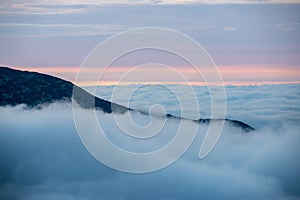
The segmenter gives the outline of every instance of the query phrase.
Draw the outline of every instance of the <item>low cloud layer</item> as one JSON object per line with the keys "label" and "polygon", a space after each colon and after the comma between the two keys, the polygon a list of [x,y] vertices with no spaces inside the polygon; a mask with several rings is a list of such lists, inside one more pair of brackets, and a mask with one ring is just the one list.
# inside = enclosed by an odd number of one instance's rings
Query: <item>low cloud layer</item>
{"label": "low cloud layer", "polygon": [[[267,91],[272,86],[257,87],[253,88],[249,86],[229,88],[231,92],[229,96],[229,114],[234,115],[236,119],[248,113],[244,118],[252,122],[254,126],[259,127],[257,131],[247,134],[233,127],[225,126],[220,139],[213,151],[205,159],[199,160],[198,155],[200,145],[207,126],[203,125],[199,127],[198,136],[187,152],[177,161],[169,167],[155,172],[144,174],[129,174],[116,171],[105,166],[93,158],[83,146],[77,134],[73,120],[70,104],[54,104],[39,110],[27,110],[22,107],[0,107],[0,156],[1,160],[0,171],[0,199],[70,199],[74,200],[91,199],[222,199],[300,199],[300,171],[300,162],[298,158],[300,136],[299,131],[300,127],[296,120],[298,115],[291,102],[300,101],[296,93],[292,93],[299,86],[288,86],[290,93],[293,97],[287,98],[288,93],[279,86]],[[111,115],[98,112],[98,117],[104,129],[112,134],[110,138],[118,145],[134,150],[133,143],[129,144],[125,137],[115,137],[122,134],[115,126]],[[175,121],[168,121],[166,132],[174,133],[179,123]],[[171,139],[167,137],[152,143],[156,145],[142,146],[146,150],[159,147],[159,142]],[[277,123],[280,117],[267,112],[268,108],[281,113],[280,127]],[[258,120],[257,112],[261,112],[261,120],[266,119],[268,124]],[[267,98],[273,99],[272,103],[268,104]],[[147,119],[140,120],[139,122],[148,123]],[[296,116],[288,116],[292,111]],[[145,105],[148,99],[144,99]],[[275,92],[281,91],[280,95]]]}
{"label": "low cloud layer", "polygon": [[[257,128],[261,128],[269,124],[281,126],[285,123],[294,123],[298,121],[300,116],[300,88],[300,84],[285,84],[281,85],[241,86],[225,86],[226,96],[227,118],[239,120],[243,121]],[[156,103],[161,104],[166,110],[169,113],[179,116],[184,113],[183,117],[194,118],[198,115],[197,111],[194,107],[193,99],[187,95],[188,86],[178,85],[168,85],[169,88],[159,85],[151,85],[147,86],[135,85],[129,86],[118,86],[123,95],[118,94],[119,98],[114,98],[113,100],[118,103],[124,105],[128,104],[128,99],[122,97],[127,97],[132,88],[137,88],[129,100],[129,106],[136,109],[147,110],[152,105]],[[209,118],[211,109],[211,97],[208,88],[204,86],[193,86],[193,89],[198,99],[201,118]],[[102,86],[97,88],[96,93],[99,97],[110,100],[113,92],[114,86]],[[176,95],[183,99],[180,103]],[[93,90],[92,86],[86,89]],[[181,109],[186,112],[181,112]]]}

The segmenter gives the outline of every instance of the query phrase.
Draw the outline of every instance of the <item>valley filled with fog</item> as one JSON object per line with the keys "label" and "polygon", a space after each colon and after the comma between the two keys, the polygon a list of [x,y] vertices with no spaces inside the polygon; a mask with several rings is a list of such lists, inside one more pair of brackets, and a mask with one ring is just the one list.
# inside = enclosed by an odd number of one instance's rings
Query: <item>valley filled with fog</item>
{"label": "valley filled with fog", "polygon": [[[300,161],[298,157],[300,137],[300,84],[287,84],[285,85],[238,86],[225,86],[227,106],[226,118],[240,120],[254,127],[256,131],[246,133],[236,127],[225,125],[218,143],[209,155],[203,159],[198,158],[199,149],[208,128],[208,124],[200,124],[195,140],[181,158],[171,165],[158,171],[142,174],[123,173],[107,167],[92,157],[81,142],[77,133],[70,103],[59,102],[47,105],[40,109],[29,109],[22,105],[14,107],[0,107],[0,156],[1,160],[0,169],[0,199],[67,199],[77,200],[100,199],[300,199]],[[113,102],[147,112],[152,105],[159,104],[163,107],[167,113],[191,119],[197,119],[194,107],[183,85],[167,85],[174,91],[179,91],[184,101],[178,101],[173,93],[164,86],[156,85],[148,86],[124,85],[119,87],[126,97],[126,91],[133,87],[138,88],[129,101],[120,94]],[[160,134],[150,140],[137,141],[127,136],[116,126],[113,115],[97,111],[98,120],[110,140],[118,146],[129,151],[138,152],[153,151],[162,147],[173,138],[179,125],[179,119],[167,119]],[[199,105],[201,118],[209,118],[211,109],[209,90],[203,86],[193,86]],[[101,86],[96,88],[96,96],[110,101],[114,86]],[[148,117],[131,112],[132,119],[142,126],[149,123]],[[187,126],[197,126],[197,124],[186,121]],[[90,87],[86,90],[91,91],[95,88]]]}

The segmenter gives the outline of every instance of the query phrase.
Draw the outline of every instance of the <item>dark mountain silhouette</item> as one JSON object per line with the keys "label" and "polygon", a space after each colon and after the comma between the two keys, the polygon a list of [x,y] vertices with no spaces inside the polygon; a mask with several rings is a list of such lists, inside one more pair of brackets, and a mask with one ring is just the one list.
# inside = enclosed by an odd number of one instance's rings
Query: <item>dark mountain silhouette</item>
{"label": "dark mountain silhouette", "polygon": [[5,67],[0,67],[0,106],[4,106],[8,105],[15,106],[19,104],[24,104],[31,108],[40,106],[44,104],[52,103],[58,101],[67,101],[71,102],[73,92],[73,88],[76,92],[73,98],[84,108],[91,108],[95,107],[104,111],[104,112],[111,113],[113,108],[121,112],[125,112],[129,109],[127,108],[93,96],[89,93],[81,88],[68,81],[63,80],[59,78],[35,72],[22,71],[9,68]]}
{"label": "dark mountain silhouette", "polygon": [[[58,101],[68,101],[66,102],[76,101],[82,108],[91,109],[95,108],[107,113],[115,112],[122,113],[129,111],[129,110],[136,111],[136,110],[119,105],[94,96],[81,88],[68,81],[48,75],[35,72],[22,71],[13,69],[6,67],[0,67],[0,106],[15,106],[20,104],[24,104],[29,108],[38,108],[43,105],[52,103]],[[224,120],[234,126],[242,128],[246,132],[256,130],[248,124],[237,120],[223,119],[200,119],[192,121],[199,123],[210,123],[211,121]],[[167,113],[166,118],[183,119],[181,118]],[[147,115],[148,113],[137,111]]]}

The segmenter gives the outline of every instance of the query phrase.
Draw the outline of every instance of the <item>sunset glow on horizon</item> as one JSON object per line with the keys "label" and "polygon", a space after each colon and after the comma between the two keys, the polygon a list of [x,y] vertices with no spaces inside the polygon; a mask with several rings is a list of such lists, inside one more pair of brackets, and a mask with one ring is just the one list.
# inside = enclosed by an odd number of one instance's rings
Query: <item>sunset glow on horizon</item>
{"label": "sunset glow on horizon", "polygon": [[[46,6],[38,14],[33,10],[38,10],[39,6],[34,8],[26,4],[18,4],[25,11],[15,10],[14,4],[8,2],[6,6],[11,6],[11,13],[1,13],[0,31],[0,66],[10,66],[16,69],[40,72],[71,81],[79,85],[116,84],[171,83],[182,84],[186,81],[179,81],[163,68],[151,67],[132,73],[129,80],[123,80],[119,82],[120,78],[132,71],[132,66],[138,66],[148,63],[159,63],[169,66],[185,77],[190,84],[204,84],[204,80],[199,73],[189,65],[184,58],[166,51],[155,51],[147,48],[130,52],[117,58],[105,73],[100,82],[91,78],[91,74],[99,73],[98,68],[84,69],[84,80],[76,81],[76,74],[82,64],[93,49],[103,42],[122,32],[145,26],[167,28],[181,33],[189,37],[205,49],[213,61],[217,65],[224,84],[228,85],[269,84],[300,83],[300,39],[299,4],[265,5],[250,5],[239,0],[239,6],[216,3],[209,5],[205,3],[187,4],[181,7],[177,5],[150,5],[143,4],[122,6],[95,4],[95,10],[90,10],[86,7],[82,7],[76,12],[68,7],[61,7],[61,13],[51,13],[55,11],[41,2],[36,4]],[[198,54],[177,40],[174,45],[190,56],[199,56]],[[112,47],[112,53],[114,48],[123,47],[133,42],[124,40]],[[133,10],[138,7],[140,11],[138,18]],[[123,17],[119,20],[113,16],[123,13]],[[155,15],[161,9],[165,9],[159,16]],[[150,41],[160,39],[150,36]],[[209,84],[220,84],[212,80]],[[179,23],[176,16],[182,16]],[[250,13],[259,13],[256,16]],[[70,16],[78,21],[71,20]],[[153,16],[157,17],[154,21]]]}
{"label": "sunset glow on horizon", "polygon": [[[133,69],[132,67],[107,68],[102,80],[101,81],[89,80],[87,75],[90,73],[97,73],[100,71],[96,68],[91,68],[82,70],[87,74],[86,80],[78,82],[75,81],[76,75],[80,68],[78,67],[16,67],[15,65],[14,69],[38,72],[55,76],[72,82],[82,86],[104,85],[131,84],[186,84],[197,85],[216,84],[218,85],[222,83],[212,82],[206,83],[202,80],[200,75],[196,71],[190,67],[174,67],[173,69],[184,76],[188,79],[188,83],[180,81],[172,80],[173,77],[167,78],[169,73],[166,69],[150,68],[141,70],[137,75],[136,80],[134,77],[129,81],[119,81],[119,78],[127,72]],[[228,85],[251,85],[274,84],[291,84],[300,83],[300,70],[296,67],[280,67],[276,66],[272,67],[256,66],[218,66],[219,71],[223,79],[223,84]],[[157,74],[164,75],[165,80],[159,80],[154,76]],[[148,79],[144,81],[139,77],[147,77]]]}

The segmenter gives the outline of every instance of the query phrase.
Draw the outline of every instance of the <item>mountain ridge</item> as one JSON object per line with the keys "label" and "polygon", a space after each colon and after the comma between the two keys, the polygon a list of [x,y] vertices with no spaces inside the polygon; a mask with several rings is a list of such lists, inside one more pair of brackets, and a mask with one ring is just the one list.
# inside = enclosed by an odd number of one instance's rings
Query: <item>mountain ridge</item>
{"label": "mountain ridge", "polygon": [[[144,112],[123,106],[94,96],[85,90],[68,81],[49,75],[36,72],[32,72],[13,69],[8,67],[0,67],[0,106],[15,106],[20,104],[24,104],[29,108],[36,108],[45,104],[50,104],[59,101],[63,101],[70,102],[75,100],[82,108],[88,109],[92,109],[94,108],[99,109],[106,113],[110,113],[115,112],[120,113],[124,113],[128,111],[137,111],[143,114],[150,114]],[[245,132],[254,131],[255,129],[251,126],[241,121],[228,119],[199,119],[197,120],[193,120],[194,122],[206,124],[212,121],[223,120],[230,123],[234,126],[239,127]],[[166,118],[184,119],[186,118],[178,117],[167,113]]]}

